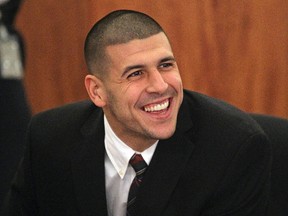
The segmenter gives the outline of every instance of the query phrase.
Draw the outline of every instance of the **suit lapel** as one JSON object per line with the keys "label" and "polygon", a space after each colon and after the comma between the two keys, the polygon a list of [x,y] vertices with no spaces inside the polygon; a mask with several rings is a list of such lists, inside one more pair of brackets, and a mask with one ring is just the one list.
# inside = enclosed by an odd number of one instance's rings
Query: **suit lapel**
{"label": "suit lapel", "polygon": [[105,155],[104,140],[104,135],[103,116],[102,112],[94,111],[82,128],[83,139],[79,141],[78,147],[74,149],[72,160],[72,168],[74,184],[75,191],[81,215],[99,215],[103,216],[107,215],[106,195],[105,190],[105,172],[104,159]]}
{"label": "suit lapel", "polygon": [[189,115],[189,109],[185,110],[185,106],[182,105],[179,115],[178,120],[176,133],[170,138],[166,140],[162,140],[159,142],[156,150],[147,170],[137,198],[137,207],[139,210],[139,215],[161,215],[166,206],[173,191],[181,175],[185,170],[186,164],[193,151],[194,147],[193,141],[194,133],[192,121]]}
{"label": "suit lapel", "polygon": [[[170,138],[166,140],[161,140],[158,144],[157,148],[146,172],[144,181],[137,197],[137,205],[139,216],[149,215],[152,216],[161,215],[168,203],[170,197],[173,191],[176,186],[181,175],[185,170],[185,165],[192,153],[194,148],[193,140],[194,134],[192,119],[187,106],[183,101],[179,114],[176,133]],[[104,137],[104,132],[103,113],[96,110],[95,109],[82,128],[83,139],[79,140],[79,145],[74,150],[72,157],[72,170],[75,190],[80,212],[84,215],[96,215],[107,216],[107,210],[105,186],[105,171],[104,160],[105,156]]]}

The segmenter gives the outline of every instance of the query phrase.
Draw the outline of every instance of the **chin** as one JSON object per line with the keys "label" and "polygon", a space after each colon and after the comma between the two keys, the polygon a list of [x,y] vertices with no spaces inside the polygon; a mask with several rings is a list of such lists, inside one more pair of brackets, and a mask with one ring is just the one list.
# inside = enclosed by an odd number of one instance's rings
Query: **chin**
{"label": "chin", "polygon": [[160,140],[168,139],[169,138],[174,134],[175,130],[175,128],[168,130],[167,129],[165,130],[162,129],[159,131],[156,130],[158,129],[154,130],[157,131],[156,133],[154,132],[155,137]]}

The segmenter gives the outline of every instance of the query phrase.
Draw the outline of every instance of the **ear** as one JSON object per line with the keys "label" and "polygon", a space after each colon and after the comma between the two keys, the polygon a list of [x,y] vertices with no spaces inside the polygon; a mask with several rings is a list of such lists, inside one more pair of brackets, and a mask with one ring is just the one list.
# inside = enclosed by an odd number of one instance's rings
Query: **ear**
{"label": "ear", "polygon": [[88,94],[90,98],[95,105],[99,107],[104,107],[106,104],[105,95],[105,91],[103,83],[100,79],[93,75],[89,75],[91,74],[85,76],[85,86]]}

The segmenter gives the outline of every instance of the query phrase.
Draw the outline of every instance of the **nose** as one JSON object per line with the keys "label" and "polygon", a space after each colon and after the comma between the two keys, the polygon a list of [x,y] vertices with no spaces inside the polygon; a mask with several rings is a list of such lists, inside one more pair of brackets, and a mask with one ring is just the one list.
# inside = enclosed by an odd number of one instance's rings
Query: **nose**
{"label": "nose", "polygon": [[163,77],[163,74],[157,70],[154,70],[150,72],[148,78],[148,83],[147,92],[152,93],[162,93],[166,91],[168,87],[168,84]]}

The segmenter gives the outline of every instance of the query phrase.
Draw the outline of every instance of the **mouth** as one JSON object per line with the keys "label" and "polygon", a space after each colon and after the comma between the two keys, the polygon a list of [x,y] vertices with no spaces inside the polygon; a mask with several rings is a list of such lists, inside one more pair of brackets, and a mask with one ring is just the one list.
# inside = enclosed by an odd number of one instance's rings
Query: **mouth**
{"label": "mouth", "polygon": [[165,111],[169,108],[170,104],[170,100],[168,99],[165,100],[159,103],[150,104],[143,107],[143,109],[144,111],[149,113],[156,112],[161,112]]}

